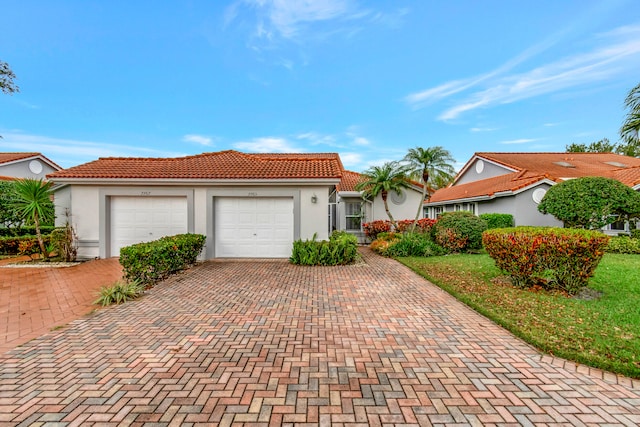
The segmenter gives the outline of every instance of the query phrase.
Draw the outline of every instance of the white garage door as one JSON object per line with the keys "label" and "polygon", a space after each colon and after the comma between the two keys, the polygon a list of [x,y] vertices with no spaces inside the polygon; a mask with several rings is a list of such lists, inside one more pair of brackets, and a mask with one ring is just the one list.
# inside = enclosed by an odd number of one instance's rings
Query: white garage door
{"label": "white garage door", "polygon": [[165,236],[186,233],[188,229],[187,212],[187,197],[130,197],[111,197],[110,256],[118,256],[121,248],[136,243],[151,241]]}
{"label": "white garage door", "polygon": [[293,239],[293,229],[294,219],[292,198],[216,198],[215,209],[215,257],[254,258],[288,258],[291,254]]}

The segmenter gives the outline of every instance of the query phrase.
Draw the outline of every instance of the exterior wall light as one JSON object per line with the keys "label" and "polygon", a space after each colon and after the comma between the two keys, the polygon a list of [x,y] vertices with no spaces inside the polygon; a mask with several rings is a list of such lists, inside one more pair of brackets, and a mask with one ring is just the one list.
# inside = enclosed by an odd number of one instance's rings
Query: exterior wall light
{"label": "exterior wall light", "polygon": [[316,195],[314,194],[313,196],[312,194],[311,201],[313,204],[317,203],[318,199]]}

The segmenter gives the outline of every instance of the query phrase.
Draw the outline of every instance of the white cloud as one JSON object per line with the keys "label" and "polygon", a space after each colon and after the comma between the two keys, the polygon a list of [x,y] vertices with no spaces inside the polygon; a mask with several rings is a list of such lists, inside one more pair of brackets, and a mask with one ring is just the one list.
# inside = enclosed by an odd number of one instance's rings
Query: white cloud
{"label": "white cloud", "polygon": [[353,142],[357,145],[365,146],[370,144],[370,142],[367,138],[358,136],[353,139]]}
{"label": "white cloud", "polygon": [[483,86],[457,100],[454,105],[441,113],[437,118],[445,121],[455,119],[466,112],[480,108],[519,101],[525,99],[611,79],[623,73],[635,72],[640,66],[640,26],[631,26],[618,29],[592,39],[599,44],[582,53],[567,56],[524,72],[511,74],[506,73],[529,58],[546,49],[555,43],[552,38],[528,50],[494,70],[472,78],[450,81],[424,91],[408,95],[405,100],[416,108],[456,95],[478,86]]}
{"label": "white cloud", "polygon": [[500,144],[510,145],[517,144],[523,144],[537,141],[540,139],[520,138],[522,139],[509,140],[505,141],[501,141]]}
{"label": "white cloud", "polygon": [[359,153],[348,152],[344,153],[340,153],[340,158],[345,168],[350,169],[355,169],[362,166],[363,159],[363,155]]}
{"label": "white cloud", "polygon": [[489,132],[493,131],[498,130],[498,128],[480,127],[474,127],[469,130],[472,132]]}
{"label": "white cloud", "polygon": [[314,24],[338,20],[345,21],[360,19],[366,16],[369,12],[359,10],[352,0],[240,0],[229,6],[225,12],[224,21],[226,26],[237,20],[240,13],[239,9],[243,6],[254,13],[256,19],[253,36],[257,38],[272,41],[278,38],[291,40],[296,39],[306,32],[309,26]]}
{"label": "white cloud", "polygon": [[90,141],[76,140],[13,132],[11,133],[2,133],[3,138],[0,143],[3,150],[24,151],[27,147],[29,151],[40,152],[56,163],[64,167],[68,167],[94,160],[100,157],[175,157],[184,156],[186,153],[172,152],[145,148],[128,145],[122,145]]}
{"label": "white cloud", "polygon": [[237,149],[257,153],[289,153],[302,152],[305,151],[291,144],[287,139],[275,137],[261,137],[259,138],[255,138],[247,142],[238,142],[232,145]]}
{"label": "white cloud", "polygon": [[182,141],[187,142],[194,143],[205,146],[212,146],[214,141],[212,137],[202,135],[192,134],[188,134],[183,136]]}
{"label": "white cloud", "polygon": [[305,133],[299,134],[295,136],[296,139],[305,141],[313,145],[319,145],[340,146],[336,142],[335,136],[331,135],[326,135],[315,132],[307,132]]}

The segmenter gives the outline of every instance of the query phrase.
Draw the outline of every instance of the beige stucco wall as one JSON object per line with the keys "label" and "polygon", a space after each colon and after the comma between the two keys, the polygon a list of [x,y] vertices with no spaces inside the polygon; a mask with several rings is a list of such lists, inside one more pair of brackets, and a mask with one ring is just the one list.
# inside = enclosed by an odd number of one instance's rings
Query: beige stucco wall
{"label": "beige stucco wall", "polygon": [[[387,200],[389,208],[395,220],[414,219],[418,209],[419,203],[421,203],[422,194],[418,191],[410,189],[409,190],[405,190],[406,198],[402,204],[395,204],[392,200],[391,195],[389,195]],[[389,218],[385,210],[383,201],[381,196],[379,194],[374,201],[371,214],[371,220],[388,220]],[[422,211],[420,217],[422,219]]]}
{"label": "beige stucco wall", "polygon": [[[327,187],[311,187],[300,189],[300,239],[311,239],[316,232],[318,240],[327,240],[329,236],[328,229],[328,205],[329,193]],[[312,204],[311,199],[314,194],[317,198],[317,202]]]}
{"label": "beige stucco wall", "polygon": [[99,195],[98,189],[94,187],[76,186],[71,186],[71,213],[72,223],[78,237],[78,257],[83,258],[94,258],[100,256],[99,252],[98,243],[100,226]]}
{"label": "beige stucco wall", "polygon": [[[108,218],[110,214],[108,200],[112,196],[156,196],[179,195],[188,197],[189,232],[207,235],[207,247],[203,258],[213,258],[214,202],[215,197],[292,197],[294,201],[294,220],[295,224],[294,239],[311,239],[315,233],[318,240],[328,240],[328,211],[329,185],[305,186],[199,186],[195,187],[183,186],[104,186],[70,185],[60,191],[60,196],[56,198],[56,209],[62,212],[65,207],[71,206],[72,220],[79,240],[78,257],[89,258],[110,256],[108,245],[109,235]],[[317,199],[316,203],[311,202],[314,195]]]}

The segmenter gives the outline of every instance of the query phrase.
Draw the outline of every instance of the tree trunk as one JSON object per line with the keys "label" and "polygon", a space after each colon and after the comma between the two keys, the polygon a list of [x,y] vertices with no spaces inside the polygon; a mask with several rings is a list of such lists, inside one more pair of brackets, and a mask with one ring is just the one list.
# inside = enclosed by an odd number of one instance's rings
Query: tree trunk
{"label": "tree trunk", "polygon": [[422,186],[422,195],[416,216],[410,230],[411,234],[415,232],[416,225],[424,206],[424,202],[426,198],[427,188],[427,184],[429,177],[429,172],[425,169],[422,174],[423,185]]}
{"label": "tree trunk", "polygon": [[37,239],[42,253],[45,260],[48,259],[49,255],[47,252],[46,246],[45,246],[40,229],[40,225],[38,216],[35,214],[33,220],[34,218],[34,222],[36,233]]}
{"label": "tree trunk", "polygon": [[397,224],[392,215],[388,206],[387,200],[388,194],[387,190],[383,190],[382,192],[381,190],[381,196],[384,204],[385,210],[389,218],[394,230],[397,230]]}

